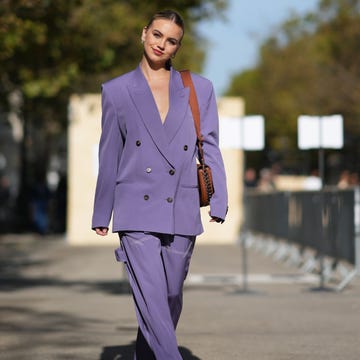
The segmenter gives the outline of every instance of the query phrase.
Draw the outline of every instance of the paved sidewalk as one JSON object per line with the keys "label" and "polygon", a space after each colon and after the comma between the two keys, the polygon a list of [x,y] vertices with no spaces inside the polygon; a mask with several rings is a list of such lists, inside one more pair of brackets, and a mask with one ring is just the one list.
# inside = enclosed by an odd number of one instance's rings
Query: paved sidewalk
{"label": "paved sidewalk", "polygon": [[[184,360],[220,360],[224,359],[255,360],[326,360],[360,360],[360,282],[358,277],[341,293],[329,291],[317,291],[318,277],[301,274],[297,269],[288,267],[252,250],[248,251],[249,275],[249,292],[243,293],[241,273],[241,251],[239,246],[202,246],[196,246],[184,295],[184,308],[177,332],[180,347]],[[63,239],[56,237],[38,237],[33,235],[9,236],[0,236],[0,360],[50,360],[54,359],[85,360],[132,360],[134,341],[137,326],[131,297],[126,282],[122,280],[124,273],[121,265],[115,261],[113,253],[115,246],[83,247],[69,247]]]}

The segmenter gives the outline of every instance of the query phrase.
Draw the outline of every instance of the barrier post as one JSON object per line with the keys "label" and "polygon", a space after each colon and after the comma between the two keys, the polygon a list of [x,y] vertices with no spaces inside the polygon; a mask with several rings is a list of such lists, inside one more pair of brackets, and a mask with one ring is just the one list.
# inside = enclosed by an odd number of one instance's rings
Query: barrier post
{"label": "barrier post", "polygon": [[360,275],[360,188],[356,187],[354,190],[354,225],[355,231],[354,235],[355,251],[355,264],[354,270],[349,273],[336,288],[336,291],[342,291],[350,282],[356,275]]}
{"label": "barrier post", "polygon": [[359,273],[360,275],[360,188],[356,187],[354,191],[355,201],[354,217],[355,235],[355,269],[358,275]]}
{"label": "barrier post", "polygon": [[[320,289],[323,289],[325,285],[324,286],[325,281],[324,276],[324,253],[325,233],[326,235],[325,227],[327,230],[328,221],[326,211],[325,203],[324,184],[324,180],[325,176],[324,171],[324,149],[320,146],[318,151],[319,173],[321,181],[321,189],[320,214],[320,219],[321,233],[319,250],[320,282]],[[321,129],[320,131],[320,138],[321,136]]]}
{"label": "barrier post", "polygon": [[244,232],[242,232],[242,234],[240,238],[241,239],[242,253],[242,271],[243,277],[242,275],[243,281],[243,292],[248,292],[248,272],[247,253],[247,246],[246,242],[247,234]]}

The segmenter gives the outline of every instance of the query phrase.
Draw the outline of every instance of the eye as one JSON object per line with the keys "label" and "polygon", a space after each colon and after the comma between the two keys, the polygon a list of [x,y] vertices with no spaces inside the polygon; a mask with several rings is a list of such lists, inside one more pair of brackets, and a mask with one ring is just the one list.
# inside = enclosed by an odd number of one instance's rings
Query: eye
{"label": "eye", "polygon": [[171,45],[172,45],[176,46],[178,42],[176,40],[172,39],[169,40],[169,41]]}
{"label": "eye", "polygon": [[161,33],[155,32],[153,34],[154,37],[159,38],[160,38],[161,35],[159,34]]}

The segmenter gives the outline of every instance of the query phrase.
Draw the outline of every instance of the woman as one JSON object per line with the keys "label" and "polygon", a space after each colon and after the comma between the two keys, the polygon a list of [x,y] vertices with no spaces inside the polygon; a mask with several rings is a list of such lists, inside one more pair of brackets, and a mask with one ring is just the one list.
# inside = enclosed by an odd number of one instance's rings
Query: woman
{"label": "woman", "polygon": [[[203,231],[200,217],[196,165],[196,137],[194,122],[189,104],[189,89],[183,85],[180,73],[171,68],[171,60],[179,50],[184,33],[184,25],[180,15],[173,11],[163,11],[154,15],[142,32],[143,55],[139,65],[135,70],[107,82],[102,87],[102,130],[99,152],[99,172],[96,189],[92,227],[99,236],[107,235],[110,218],[113,212],[113,232],[118,232],[121,246],[116,250],[117,260],[125,263],[133,293],[139,325],[135,356],[138,360],[151,359],[164,360],[181,359],[176,340],[175,330],[182,307],[182,291],[196,237]],[[215,192],[210,203],[210,221],[222,222],[225,218],[227,209],[227,194],[224,167],[218,144],[218,118],[215,98],[211,82],[197,75],[191,74],[197,94],[200,110],[205,159],[212,169]]]}

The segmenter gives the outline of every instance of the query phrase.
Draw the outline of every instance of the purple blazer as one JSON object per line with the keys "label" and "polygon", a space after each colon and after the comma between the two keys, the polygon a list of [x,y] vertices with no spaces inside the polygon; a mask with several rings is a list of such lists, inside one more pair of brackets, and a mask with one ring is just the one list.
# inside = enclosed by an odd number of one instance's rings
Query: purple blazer
{"label": "purple blazer", "polygon": [[[135,70],[107,82],[102,87],[102,131],[99,148],[99,170],[95,195],[92,228],[108,226],[113,213],[113,232],[124,231],[145,231],[172,234],[197,235],[203,232],[200,213],[196,166],[196,136],[192,114],[189,105],[189,89],[184,87],[180,73],[171,68],[170,87],[170,102],[169,111],[163,125],[150,89],[139,66]],[[210,81],[196,74],[191,74],[198,97],[201,120],[201,129],[204,139],[203,149],[206,163],[211,166],[215,191],[210,203],[211,215],[225,220],[228,204],[225,172],[222,158],[218,145],[218,117],[216,101],[212,85]]]}

